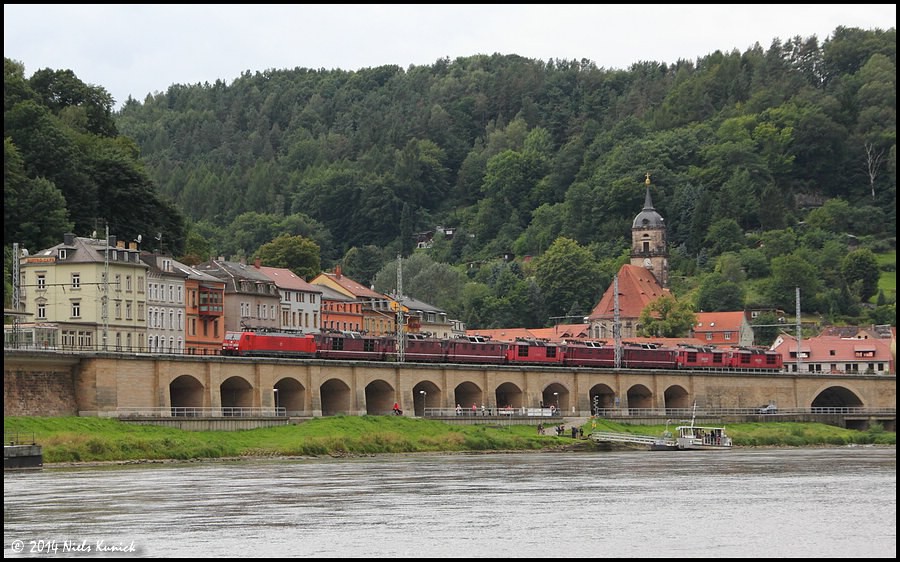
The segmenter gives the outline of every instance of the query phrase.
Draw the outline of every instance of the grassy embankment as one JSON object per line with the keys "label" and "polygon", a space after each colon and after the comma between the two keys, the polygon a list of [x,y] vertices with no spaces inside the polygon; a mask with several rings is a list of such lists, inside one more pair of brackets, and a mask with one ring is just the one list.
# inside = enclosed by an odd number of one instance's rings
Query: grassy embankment
{"label": "grassy embankment", "polygon": [[[231,432],[215,431],[197,432],[153,426],[129,424],[110,419],[81,417],[4,417],[4,432],[18,432],[33,437],[43,447],[44,463],[155,460],[180,460],[272,456],[347,456],[391,453],[556,450],[590,446],[588,441],[556,436],[551,428],[541,437],[534,426],[451,425],[436,421],[390,416],[336,416],[315,419],[296,425]],[[844,429],[823,424],[767,422],[729,425],[727,429],[736,446],[837,446],[852,444],[896,445],[896,434],[877,427],[865,432]],[[661,435],[664,426],[632,426],[619,424],[597,419],[597,431],[617,431]],[[589,434],[592,425],[589,421],[584,427],[585,435]]]}

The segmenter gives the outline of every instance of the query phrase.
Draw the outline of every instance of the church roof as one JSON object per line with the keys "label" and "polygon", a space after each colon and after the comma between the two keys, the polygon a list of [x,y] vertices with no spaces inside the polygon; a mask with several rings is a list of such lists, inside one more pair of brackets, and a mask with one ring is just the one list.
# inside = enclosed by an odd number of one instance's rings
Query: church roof
{"label": "church roof", "polygon": [[[670,295],[669,291],[661,287],[652,272],[642,267],[628,264],[622,266],[618,273],[619,303],[619,318],[638,318],[642,310],[649,304],[664,295]],[[589,320],[608,319],[613,319],[615,314],[614,288],[615,284],[612,282],[589,316]]]}

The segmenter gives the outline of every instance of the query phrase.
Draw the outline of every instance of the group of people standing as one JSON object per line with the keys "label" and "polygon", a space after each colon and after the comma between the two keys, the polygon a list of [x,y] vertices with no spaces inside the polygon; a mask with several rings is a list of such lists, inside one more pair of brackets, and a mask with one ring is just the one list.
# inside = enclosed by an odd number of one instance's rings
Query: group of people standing
{"label": "group of people standing", "polygon": [[[486,409],[485,404],[481,404],[480,411],[482,416],[492,415],[492,409]],[[471,415],[474,416],[478,415],[478,408],[476,403],[473,403],[471,407]],[[461,416],[463,413],[463,409],[459,403],[456,406],[456,415]]]}

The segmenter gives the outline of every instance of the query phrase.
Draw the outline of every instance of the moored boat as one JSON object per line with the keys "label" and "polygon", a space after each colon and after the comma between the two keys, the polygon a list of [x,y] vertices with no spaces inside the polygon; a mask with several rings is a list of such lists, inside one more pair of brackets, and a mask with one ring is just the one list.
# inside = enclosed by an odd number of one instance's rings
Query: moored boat
{"label": "moored boat", "polygon": [[724,427],[696,426],[692,424],[688,426],[680,426],[676,428],[676,445],[679,450],[727,450],[732,448],[732,440],[727,435]]}
{"label": "moored boat", "polygon": [[690,425],[680,426],[676,427],[675,444],[679,450],[728,450],[732,448],[732,442],[731,438],[727,436],[724,426],[699,426],[695,425],[696,403],[695,403]]}

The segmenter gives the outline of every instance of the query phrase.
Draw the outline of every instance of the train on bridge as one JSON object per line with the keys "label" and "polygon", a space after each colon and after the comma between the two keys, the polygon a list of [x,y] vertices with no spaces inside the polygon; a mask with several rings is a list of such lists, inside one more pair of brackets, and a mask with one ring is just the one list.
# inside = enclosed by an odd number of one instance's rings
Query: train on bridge
{"label": "train on bridge", "polygon": [[[409,362],[490,365],[530,365],[572,367],[617,368],[616,347],[604,341],[588,340],[574,340],[558,343],[535,339],[518,339],[512,342],[493,341],[483,336],[470,336],[448,339],[431,338],[418,334],[407,334],[402,349],[403,360]],[[397,361],[401,353],[396,338],[388,336],[372,336],[356,332],[332,331],[305,335],[282,332],[258,331],[226,332],[221,355],[230,356],[259,357],[312,358],[334,360]],[[698,369],[773,372],[782,371],[782,355],[763,348],[736,347],[728,348],[682,345],[671,347],[658,344],[622,344],[618,367],[627,369],[694,370]]]}

